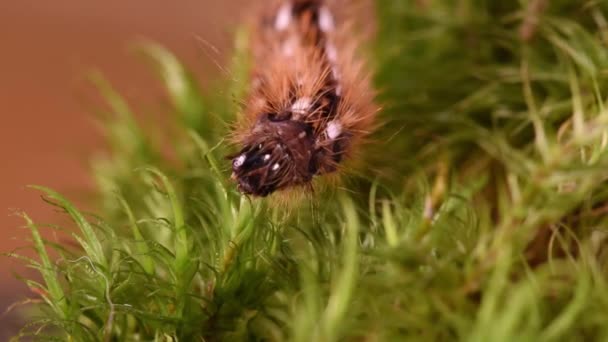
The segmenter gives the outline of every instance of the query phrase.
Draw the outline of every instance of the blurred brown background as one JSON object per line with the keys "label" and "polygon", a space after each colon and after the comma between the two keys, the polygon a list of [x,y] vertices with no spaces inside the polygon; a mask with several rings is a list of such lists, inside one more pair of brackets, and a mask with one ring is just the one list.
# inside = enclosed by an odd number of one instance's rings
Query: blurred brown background
{"label": "blurred brown background", "polygon": [[[177,1],[145,0],[3,0],[0,4],[0,252],[7,252],[27,244],[28,231],[20,228],[22,220],[9,214],[17,210],[27,211],[36,221],[49,222],[58,218],[44,203],[36,192],[26,188],[26,184],[40,184],[55,188],[74,200],[84,202],[85,194],[92,186],[88,173],[88,157],[102,148],[103,144],[87,110],[79,99],[82,89],[87,87],[85,76],[93,69],[99,69],[136,108],[140,104],[149,106],[162,97],[158,84],[144,63],[130,51],[130,44],[144,37],[154,40],[168,47],[204,80],[219,75],[219,71],[210,60],[208,47],[199,41],[204,40],[224,53],[229,51],[231,32],[238,21],[239,0],[181,0]],[[22,300],[32,293],[12,275],[13,271],[30,275],[34,274],[5,257],[0,257],[0,314],[12,303]],[[0,341],[7,340],[19,325],[13,313],[0,316]]]}

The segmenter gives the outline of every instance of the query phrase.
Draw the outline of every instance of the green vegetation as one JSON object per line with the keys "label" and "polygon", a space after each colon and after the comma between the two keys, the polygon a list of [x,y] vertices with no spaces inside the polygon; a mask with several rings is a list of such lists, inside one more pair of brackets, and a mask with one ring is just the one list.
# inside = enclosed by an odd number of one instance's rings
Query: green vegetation
{"label": "green vegetation", "polygon": [[[96,216],[84,214],[54,191],[38,187],[50,202],[63,209],[74,221],[73,236],[80,248],[62,247],[42,239],[38,230],[46,229],[27,220],[40,261],[28,261],[42,273],[43,283],[27,282],[44,296],[39,311],[19,336],[62,341],[237,341],[241,340],[296,341],[603,341],[608,339],[608,45],[608,2],[599,0],[509,1],[479,0],[413,1],[377,0],[378,34],[368,54],[375,69],[383,125],[364,152],[366,169],[348,178],[340,189],[317,193],[293,210],[240,196],[228,178],[226,131],[239,111],[237,104],[247,85],[246,33],[237,35],[231,79],[222,81],[202,95],[191,75],[170,53],[155,45],[144,49],[165,85],[174,110],[171,127],[161,139],[139,125],[125,102],[100,77],[95,80],[109,103],[106,127],[111,153],[107,158],[94,161],[101,201]],[[61,256],[52,263],[46,249],[53,249]]]}

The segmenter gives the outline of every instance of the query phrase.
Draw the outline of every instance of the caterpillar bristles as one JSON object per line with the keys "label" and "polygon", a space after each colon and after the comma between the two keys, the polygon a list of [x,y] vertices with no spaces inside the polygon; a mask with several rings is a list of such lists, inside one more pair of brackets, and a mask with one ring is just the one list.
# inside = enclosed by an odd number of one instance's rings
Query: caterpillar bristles
{"label": "caterpillar bristles", "polygon": [[288,0],[275,2],[260,11],[260,20],[255,24],[251,47],[254,65],[249,97],[234,135],[239,152],[231,156],[233,176],[243,194],[264,197],[277,191],[292,188],[310,188],[314,177],[337,172],[342,164],[351,158],[364,137],[372,130],[377,110],[373,102],[373,95],[363,63],[357,56],[359,40],[354,37],[348,22],[338,22],[334,14],[338,7],[337,3],[318,0]]}

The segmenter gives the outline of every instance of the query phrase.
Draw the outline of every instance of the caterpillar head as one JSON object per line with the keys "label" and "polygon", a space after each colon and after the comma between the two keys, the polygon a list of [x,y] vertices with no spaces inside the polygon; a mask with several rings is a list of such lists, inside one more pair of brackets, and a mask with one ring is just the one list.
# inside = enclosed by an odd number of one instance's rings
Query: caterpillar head
{"label": "caterpillar head", "polygon": [[288,118],[281,118],[273,114],[266,114],[261,116],[244,143],[244,146],[239,153],[232,158],[232,164],[233,178],[237,181],[239,192],[256,196],[265,197],[277,190],[288,187],[308,183],[316,172],[316,167],[313,159],[314,151],[314,139],[311,125],[299,121],[295,121]]}

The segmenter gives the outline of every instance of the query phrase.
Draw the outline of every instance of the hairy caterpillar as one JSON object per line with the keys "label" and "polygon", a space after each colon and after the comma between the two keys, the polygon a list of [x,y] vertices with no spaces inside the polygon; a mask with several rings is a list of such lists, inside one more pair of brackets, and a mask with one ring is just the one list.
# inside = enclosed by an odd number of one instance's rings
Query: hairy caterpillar
{"label": "hairy caterpillar", "polygon": [[252,51],[254,65],[250,94],[244,109],[244,113],[234,133],[235,142],[242,148],[232,157],[232,178],[237,181],[239,191],[245,194],[264,197],[276,191],[296,186],[311,186],[313,177],[337,171],[372,127],[376,111],[367,73],[362,62],[356,55],[358,45],[350,26],[336,20],[331,2],[320,0],[284,0],[270,2],[253,30]]}

